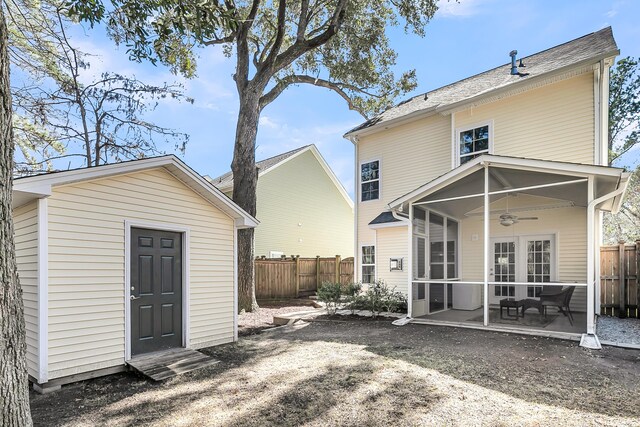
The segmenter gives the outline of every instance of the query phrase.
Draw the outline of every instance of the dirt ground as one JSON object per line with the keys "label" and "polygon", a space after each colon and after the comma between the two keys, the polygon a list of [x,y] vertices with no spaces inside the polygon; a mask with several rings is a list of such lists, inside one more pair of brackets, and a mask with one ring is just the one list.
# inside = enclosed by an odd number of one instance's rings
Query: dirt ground
{"label": "dirt ground", "polygon": [[640,351],[615,348],[592,351],[583,349],[568,341],[472,330],[420,325],[392,326],[388,320],[351,319],[344,321],[318,321],[273,330],[242,338],[239,342],[203,350],[222,361],[218,365],[178,377],[163,383],[152,383],[130,372],[63,387],[58,393],[44,396],[32,394],[32,411],[35,424],[44,426],[65,425],[267,426],[272,425],[344,426],[487,425],[491,426],[640,425]]}
{"label": "dirt ground", "polygon": [[255,312],[238,314],[238,332],[240,336],[244,336],[258,333],[263,330],[274,327],[272,323],[274,316],[290,313],[314,309],[314,304],[313,300],[300,298],[300,299],[277,301],[259,301],[260,309]]}

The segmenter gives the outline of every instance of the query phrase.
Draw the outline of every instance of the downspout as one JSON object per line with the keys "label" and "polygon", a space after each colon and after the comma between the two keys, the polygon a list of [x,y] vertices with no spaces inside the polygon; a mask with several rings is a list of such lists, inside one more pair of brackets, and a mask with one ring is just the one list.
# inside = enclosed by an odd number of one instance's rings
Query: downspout
{"label": "downspout", "polygon": [[347,138],[354,146],[354,218],[354,243],[353,241],[354,249],[354,282],[358,282],[360,277],[359,272],[358,260],[360,255],[358,250],[359,246],[358,239],[358,208],[360,200],[359,197],[359,178],[358,141],[357,136],[351,136]]}

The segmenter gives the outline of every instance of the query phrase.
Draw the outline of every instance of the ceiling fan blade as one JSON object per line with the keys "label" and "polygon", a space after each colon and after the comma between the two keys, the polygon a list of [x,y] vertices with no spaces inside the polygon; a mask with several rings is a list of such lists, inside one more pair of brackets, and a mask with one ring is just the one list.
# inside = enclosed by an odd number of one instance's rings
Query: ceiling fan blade
{"label": "ceiling fan blade", "polygon": [[525,220],[538,220],[538,217],[518,217],[518,221]]}

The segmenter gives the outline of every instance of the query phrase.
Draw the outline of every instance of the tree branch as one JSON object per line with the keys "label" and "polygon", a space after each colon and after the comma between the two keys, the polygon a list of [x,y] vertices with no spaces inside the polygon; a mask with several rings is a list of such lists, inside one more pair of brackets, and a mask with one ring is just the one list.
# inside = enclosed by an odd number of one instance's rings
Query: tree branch
{"label": "tree branch", "polygon": [[276,99],[288,86],[295,84],[308,84],[329,89],[341,96],[347,103],[350,110],[356,111],[364,117],[367,118],[366,113],[354,104],[351,98],[344,90],[346,88],[357,90],[359,89],[349,84],[335,83],[327,80],[304,75],[293,75],[285,77],[281,80],[268,92],[261,97],[259,106],[261,110]]}

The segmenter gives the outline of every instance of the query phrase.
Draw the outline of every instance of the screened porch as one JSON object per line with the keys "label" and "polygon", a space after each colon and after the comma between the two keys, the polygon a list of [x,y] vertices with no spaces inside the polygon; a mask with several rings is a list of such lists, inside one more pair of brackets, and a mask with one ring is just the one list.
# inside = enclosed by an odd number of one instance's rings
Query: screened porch
{"label": "screened porch", "polygon": [[553,335],[595,333],[596,246],[599,239],[598,217],[600,211],[614,209],[626,185],[622,170],[613,168],[484,155],[421,187],[392,203],[391,208],[409,215],[409,262],[411,266],[409,293],[409,315],[415,323],[443,323],[471,327],[526,330]]}

